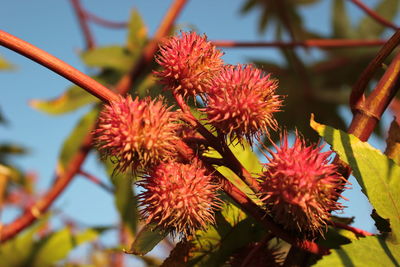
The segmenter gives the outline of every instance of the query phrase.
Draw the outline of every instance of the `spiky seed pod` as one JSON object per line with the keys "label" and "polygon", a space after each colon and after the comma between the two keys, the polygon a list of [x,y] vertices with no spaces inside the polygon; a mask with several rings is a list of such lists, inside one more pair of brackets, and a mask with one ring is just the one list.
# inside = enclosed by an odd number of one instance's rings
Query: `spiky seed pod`
{"label": "spiky seed pod", "polygon": [[281,97],[275,94],[278,82],[251,65],[238,65],[236,66],[227,66],[212,80],[211,85],[210,92],[207,96],[207,105],[203,110],[208,116],[209,123],[224,134],[230,136],[231,140],[237,139],[239,142],[245,139],[252,144],[253,137],[258,138],[263,134],[268,134],[269,129],[277,130],[277,123],[273,116],[274,113],[280,110],[282,103]]}
{"label": "spiky seed pod", "polygon": [[221,57],[222,53],[212,43],[208,41],[206,36],[200,36],[194,32],[188,33],[182,32],[180,36],[174,36],[166,40],[160,47],[160,51],[156,60],[161,66],[162,70],[154,73],[160,78],[162,84],[166,85],[167,89],[171,90],[185,97],[198,95],[207,91],[207,87],[216,72],[218,72],[223,64]]}
{"label": "spiky seed pod", "polygon": [[125,98],[121,97],[117,100],[105,106],[99,118],[98,128],[94,131],[95,139],[95,143],[103,157],[110,157],[117,161],[116,170],[123,172],[130,168],[133,172],[144,170],[157,164],[161,161],[165,161],[173,158],[176,153],[174,145],[179,138],[175,133],[179,127],[178,120],[178,114],[172,111],[163,104],[162,100],[152,100],[148,98],[141,100],[137,98],[133,101],[130,95]]}
{"label": "spiky seed pod", "polygon": [[184,164],[175,162],[163,163],[157,166],[146,176],[137,183],[145,190],[138,196],[140,207],[142,205],[141,216],[146,219],[146,223],[154,223],[161,229],[171,232],[173,235],[178,234],[184,237],[193,234],[195,230],[203,229],[209,224],[214,222],[214,209],[219,207],[220,203],[216,191],[220,188],[211,181],[212,177],[206,174],[206,170],[201,166],[200,162],[195,161],[190,164]]}
{"label": "spiky seed pod", "polygon": [[267,156],[270,162],[266,164],[266,171],[261,175],[263,194],[263,200],[266,204],[269,211],[276,222],[282,225],[287,229],[298,234],[302,237],[315,237],[318,233],[323,234],[326,223],[330,216],[331,211],[343,209],[342,205],[336,201],[340,197],[338,190],[345,179],[337,173],[336,166],[329,163],[329,158],[332,152],[321,152],[322,147],[315,145],[307,146],[302,138],[296,133],[295,141],[292,147],[289,147],[286,132],[281,139],[281,147],[275,146],[276,152],[268,151],[272,156]]}

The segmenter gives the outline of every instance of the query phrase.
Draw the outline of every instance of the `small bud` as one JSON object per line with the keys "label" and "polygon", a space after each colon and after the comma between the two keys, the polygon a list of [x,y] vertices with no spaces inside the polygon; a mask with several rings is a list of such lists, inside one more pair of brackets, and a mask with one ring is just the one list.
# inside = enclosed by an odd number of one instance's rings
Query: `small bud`
{"label": "small bud", "polygon": [[143,208],[141,212],[142,217],[146,219],[146,223],[152,223],[156,224],[162,229],[173,232],[171,234],[180,234],[186,236],[193,234],[195,230],[204,229],[207,225],[214,222],[214,209],[220,206],[216,193],[219,187],[211,182],[212,177],[206,174],[206,170],[196,161],[191,164],[185,164],[173,162],[167,163],[163,163],[157,166],[146,176],[142,180],[138,182],[139,186],[143,187],[144,192],[139,195],[139,203]]}
{"label": "small bud", "polygon": [[190,33],[182,32],[180,36],[175,36],[168,39],[161,45],[159,54],[156,60],[162,67],[161,71],[154,73],[161,79],[161,83],[165,84],[168,89],[184,96],[194,96],[205,92],[212,78],[220,69],[223,64],[221,57],[222,53],[212,44],[208,41],[206,36],[200,36],[193,32]]}
{"label": "small bud", "polygon": [[276,222],[282,225],[287,229],[299,234],[304,237],[315,237],[318,233],[323,234],[323,228],[330,217],[330,211],[339,210],[343,208],[341,204],[337,202],[339,195],[339,189],[345,179],[337,173],[336,166],[329,163],[329,158],[332,152],[321,152],[322,147],[316,145],[306,146],[304,140],[296,134],[296,139],[293,146],[289,148],[286,134],[283,135],[280,148],[276,147],[276,152],[269,151],[271,155],[269,161],[266,165],[267,169],[262,175],[263,201],[265,202],[270,213]]}
{"label": "small bud", "polygon": [[175,154],[174,145],[179,138],[176,135],[176,131],[179,127],[177,122],[178,116],[163,104],[161,100],[152,100],[149,98],[142,100],[137,99],[133,100],[130,95],[126,98],[120,97],[120,99],[105,106],[99,118],[98,128],[94,131],[95,137],[95,143],[103,157],[110,157],[117,160],[117,165],[116,170],[124,172],[129,168],[133,171],[143,170],[157,164],[161,161],[171,159]]}
{"label": "small bud", "polygon": [[274,94],[277,87],[277,81],[270,78],[270,75],[264,75],[262,71],[250,65],[238,65],[236,66],[226,66],[213,80],[211,84],[210,92],[207,96],[207,106],[203,110],[208,116],[209,123],[224,134],[230,136],[231,140],[237,139],[239,142],[245,138],[251,145],[253,137],[258,138],[264,133],[267,134],[269,129],[277,130],[277,123],[272,114],[279,111],[282,102],[280,96]]}

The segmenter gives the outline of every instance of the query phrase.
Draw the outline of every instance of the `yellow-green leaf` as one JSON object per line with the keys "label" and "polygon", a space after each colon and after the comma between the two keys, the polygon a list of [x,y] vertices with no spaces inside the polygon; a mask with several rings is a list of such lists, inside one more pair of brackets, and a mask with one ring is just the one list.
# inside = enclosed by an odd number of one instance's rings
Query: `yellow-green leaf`
{"label": "yellow-green leaf", "polygon": [[367,196],[370,202],[376,210],[379,215],[385,219],[389,219],[391,230],[391,241],[398,244],[400,240],[400,166],[381,152],[365,142],[360,141],[357,137],[339,130],[315,122],[312,116],[311,121],[311,127],[318,132],[320,136],[324,138],[325,141],[331,145],[333,150],[339,155],[340,159],[344,161],[352,167],[353,174],[362,188],[363,193]]}

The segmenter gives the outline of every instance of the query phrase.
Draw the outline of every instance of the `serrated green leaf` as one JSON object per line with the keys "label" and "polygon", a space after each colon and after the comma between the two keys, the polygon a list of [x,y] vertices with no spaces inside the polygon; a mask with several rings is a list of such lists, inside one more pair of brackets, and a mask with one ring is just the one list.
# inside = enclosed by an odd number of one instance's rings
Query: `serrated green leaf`
{"label": "serrated green leaf", "polygon": [[234,205],[229,203],[225,203],[221,211],[216,214],[216,224],[208,227],[207,231],[197,231],[195,240],[193,242],[194,246],[191,250],[192,257],[189,263],[189,266],[222,266],[233,253],[250,242],[259,241],[265,233],[264,229],[255,222],[253,218],[247,217],[243,211]]}
{"label": "serrated green leaf", "polygon": [[108,174],[113,184],[114,184],[115,192],[114,196],[115,196],[114,202],[120,215],[122,221],[128,228],[133,236],[136,234],[137,226],[139,217],[138,208],[137,198],[136,198],[132,187],[133,183],[132,177],[125,175],[121,173],[114,173],[115,166],[109,161],[104,162]]}
{"label": "serrated green leaf", "polygon": [[[379,38],[386,28],[387,30],[387,26],[383,25],[368,15],[364,15],[366,16],[361,20],[357,29],[360,38]],[[395,0],[381,0],[377,6],[374,10],[380,16],[390,21],[394,19],[394,18],[397,13],[399,5],[399,1]]]}
{"label": "serrated green leaf", "polygon": [[8,62],[2,57],[0,55],[0,70],[10,70],[14,68],[13,65]]}
{"label": "serrated green leaf", "polygon": [[321,260],[317,262],[316,267],[329,267],[336,266],[334,267],[345,266],[400,266],[400,246],[386,241],[384,237],[380,236],[370,236],[352,242],[352,244],[344,245],[339,249],[332,250],[330,255],[324,256]]}
{"label": "serrated green leaf", "polygon": [[131,14],[128,27],[128,35],[127,46],[129,50],[133,52],[139,50],[143,47],[147,40],[147,28],[140,14],[137,9],[133,9],[131,13]]}
{"label": "serrated green leaf", "polygon": [[48,236],[44,239],[38,242],[38,247],[29,266],[36,267],[40,267],[53,266],[59,261],[65,258],[69,253],[73,249],[77,246],[85,242],[93,240],[98,236],[99,232],[89,229],[81,233],[74,236],[69,228],[65,228],[61,230],[53,233]]}
{"label": "serrated green leaf", "polygon": [[46,113],[52,115],[58,115],[73,111],[88,104],[100,102],[100,100],[86,91],[79,87],[75,85],[70,87],[60,96],[54,99],[48,100],[39,100],[35,99],[30,101],[30,106],[38,110]]}
{"label": "serrated green leaf", "polygon": [[133,54],[127,49],[123,47],[119,46],[108,46],[106,47],[101,47],[83,52],[81,56],[83,61],[89,66],[92,67],[104,68],[108,68],[123,72],[127,72],[131,67],[133,63],[137,58],[137,54]]}
{"label": "serrated green leaf", "polygon": [[367,143],[361,141],[356,137],[339,130],[317,123],[311,117],[311,127],[318,132],[320,136],[324,138],[325,141],[331,145],[333,150],[338,154],[340,158],[351,166],[354,175],[361,187],[363,192],[368,198],[370,202],[380,216],[389,220],[391,226],[393,242],[400,243],[400,166]]}
{"label": "serrated green leaf", "polygon": [[58,163],[57,170],[59,174],[63,173],[70,162],[71,158],[78,152],[80,145],[85,137],[92,131],[98,116],[99,112],[99,108],[95,107],[82,117],[67,139],[65,140],[63,145],[61,151]]}
{"label": "serrated green leaf", "polygon": [[168,232],[162,231],[160,231],[155,225],[151,225],[149,224],[144,226],[140,231],[135,238],[134,242],[133,242],[129,251],[126,251],[126,253],[138,255],[144,255],[151,251],[152,249],[168,235]]}

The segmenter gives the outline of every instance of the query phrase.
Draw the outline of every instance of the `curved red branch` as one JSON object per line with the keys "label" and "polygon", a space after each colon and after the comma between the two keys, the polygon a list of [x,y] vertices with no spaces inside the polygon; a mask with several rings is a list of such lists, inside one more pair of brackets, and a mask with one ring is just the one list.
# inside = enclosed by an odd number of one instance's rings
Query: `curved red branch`
{"label": "curved red branch", "polygon": [[352,2],[356,5],[366,13],[372,18],[379,23],[392,29],[397,30],[400,28],[396,26],[396,25],[382,17],[373,10],[371,9],[362,2],[359,0],[349,0]]}
{"label": "curved red branch", "polygon": [[357,235],[364,236],[362,237],[371,236],[375,235],[367,231],[357,228],[353,227],[349,225],[337,222],[330,221],[329,224],[330,224],[334,227],[347,230],[352,232]]}
{"label": "curved red branch", "polygon": [[[0,244],[12,238],[20,232],[32,224],[39,216],[45,212],[70,183],[72,179],[80,169],[91,147],[92,141],[92,134],[89,132],[78,150],[78,153],[73,156],[70,163],[66,168],[68,171],[57,176],[54,184],[44,196],[28,210],[13,222],[0,229]],[[0,44],[28,57],[35,61],[56,72],[85,89],[91,92],[96,92],[100,95],[102,99],[110,101],[118,97],[118,95],[114,93],[84,74],[58,59],[39,49],[15,37],[0,30]],[[175,19],[186,1],[182,0],[176,0],[162,24],[162,31],[158,31],[160,36],[170,30]],[[127,93],[131,87],[127,86],[119,86],[117,91],[121,94]],[[135,75],[140,75],[141,71],[144,71],[144,66],[138,67],[139,63],[132,68],[138,70]],[[39,53],[37,56],[35,53]],[[122,84],[120,80],[119,84]]]}
{"label": "curved red branch", "polygon": [[80,71],[69,65],[63,61],[40,49],[12,35],[0,30],[0,45],[1,45],[22,55],[38,63],[62,76],[81,87],[101,100],[107,102],[117,100],[118,95]]}

